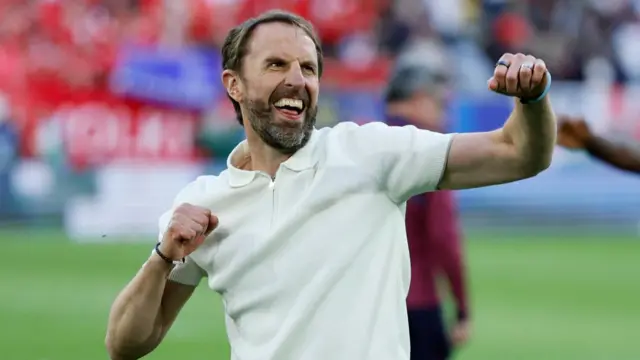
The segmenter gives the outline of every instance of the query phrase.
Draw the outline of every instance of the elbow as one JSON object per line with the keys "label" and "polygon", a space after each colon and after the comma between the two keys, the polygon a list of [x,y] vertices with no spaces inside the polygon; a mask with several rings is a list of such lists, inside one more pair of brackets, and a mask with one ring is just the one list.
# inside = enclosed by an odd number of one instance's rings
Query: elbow
{"label": "elbow", "polygon": [[535,177],[549,168],[552,162],[552,154],[553,150],[547,152],[539,151],[536,153],[531,151],[521,152],[517,155],[512,157],[511,166],[516,179],[521,180]]}
{"label": "elbow", "polygon": [[127,351],[125,351],[125,344],[121,341],[119,341],[117,335],[112,332],[113,331],[108,331],[105,340],[105,344],[106,350],[109,356],[109,359],[114,360],[128,360],[133,358],[127,355]]}
{"label": "elbow", "polygon": [[529,158],[520,161],[520,166],[519,166],[522,179],[531,178],[536,176],[545,171],[550,167],[552,162],[552,157],[550,153],[548,156],[533,159]]}
{"label": "elbow", "polygon": [[115,330],[109,329],[104,341],[107,352],[111,360],[136,360],[141,358],[155,349],[159,344],[161,339],[159,330],[155,331],[148,337],[142,337],[130,335],[119,334],[114,331]]}
{"label": "elbow", "polygon": [[141,351],[130,351],[135,349],[130,346],[133,344],[125,343],[118,339],[116,335],[110,332],[108,332],[105,338],[105,344],[106,350],[110,360],[132,360],[141,358],[132,354],[137,354]]}
{"label": "elbow", "polygon": [[109,359],[114,360],[124,360],[124,358],[121,352],[121,348],[114,339],[114,337],[108,333],[106,337],[105,338],[105,347],[109,356]]}

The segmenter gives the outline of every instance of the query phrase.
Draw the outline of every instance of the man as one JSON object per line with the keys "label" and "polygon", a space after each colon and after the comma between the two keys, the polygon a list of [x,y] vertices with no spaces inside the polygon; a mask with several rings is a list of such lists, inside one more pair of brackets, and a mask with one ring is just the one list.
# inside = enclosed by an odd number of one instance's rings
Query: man
{"label": "man", "polygon": [[326,359],[409,360],[409,340],[405,299],[409,283],[409,263],[404,222],[404,204],[411,196],[439,189],[460,189],[504,183],[534,176],[550,166],[557,124],[546,94],[550,80],[544,62],[531,56],[507,54],[501,58],[487,87],[496,92],[521,98],[504,127],[489,133],[446,135],[410,127],[390,127],[379,122],[362,126],[344,122],[332,128],[314,129],[323,62],[322,51],[311,24],[294,14],[274,11],[249,20],[231,30],[223,46],[223,82],[247,135],[228,158],[227,169],[218,176],[201,176],[178,194],[173,208],[160,218],[161,240],[142,268],[115,300],[109,318],[106,345],[112,359],[138,359],[156,348],[202,278],[206,276],[209,287],[222,295],[228,336],[233,359],[288,360]]}
{"label": "man", "polygon": [[558,144],[569,149],[576,149],[585,150],[592,157],[621,170],[636,173],[640,173],[640,148],[625,144],[620,141],[606,139],[593,133],[584,119],[565,116],[562,116],[559,122],[558,140]]}
{"label": "man", "polygon": [[[440,191],[417,195],[408,200],[406,210],[406,225],[411,263],[411,283],[407,300],[411,355],[412,360],[440,360],[447,359],[451,352],[451,342],[456,346],[461,346],[467,340],[469,329],[465,271],[461,248],[456,208],[452,193],[447,191]],[[443,121],[449,80],[445,66],[433,61],[425,61],[419,64],[400,62],[393,74],[385,95],[387,124],[397,126],[413,125],[419,128],[441,132],[445,129]],[[441,275],[445,275],[448,279],[457,308],[457,318],[450,336],[446,331],[438,294],[438,281]]]}

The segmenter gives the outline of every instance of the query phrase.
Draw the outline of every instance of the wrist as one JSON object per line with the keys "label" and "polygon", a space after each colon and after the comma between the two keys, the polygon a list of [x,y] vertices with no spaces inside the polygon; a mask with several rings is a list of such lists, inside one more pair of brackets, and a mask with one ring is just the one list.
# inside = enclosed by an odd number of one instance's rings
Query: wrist
{"label": "wrist", "polygon": [[165,249],[163,249],[163,244],[162,242],[158,242],[154,248],[154,251],[155,255],[156,255],[167,263],[175,265],[179,264],[184,262],[184,258],[177,260],[172,258],[174,257],[171,256],[166,254],[170,253]]}
{"label": "wrist", "polygon": [[468,319],[468,312],[465,310],[460,310],[460,308],[457,312],[457,320],[460,321],[464,321]]}
{"label": "wrist", "polygon": [[158,271],[164,273],[167,277],[175,265],[167,262],[163,259],[154,251],[150,256],[146,262],[145,261],[144,267],[148,267],[154,270],[154,271]]}

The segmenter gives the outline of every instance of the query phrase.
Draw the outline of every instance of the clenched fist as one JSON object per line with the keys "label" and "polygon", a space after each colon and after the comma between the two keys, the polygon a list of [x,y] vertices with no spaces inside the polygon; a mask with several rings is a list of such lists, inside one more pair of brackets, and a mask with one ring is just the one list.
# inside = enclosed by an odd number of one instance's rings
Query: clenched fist
{"label": "clenched fist", "polygon": [[159,246],[159,251],[168,258],[174,261],[178,261],[184,258],[195,250],[203,243],[205,238],[217,227],[218,223],[217,217],[211,213],[209,209],[184,203],[175,209],[167,229]]}
{"label": "clenched fist", "polygon": [[539,98],[544,92],[551,78],[547,74],[547,67],[543,61],[530,55],[505,53],[496,64],[493,75],[488,81],[488,85],[489,89],[497,93],[509,96],[517,97],[526,102]]}

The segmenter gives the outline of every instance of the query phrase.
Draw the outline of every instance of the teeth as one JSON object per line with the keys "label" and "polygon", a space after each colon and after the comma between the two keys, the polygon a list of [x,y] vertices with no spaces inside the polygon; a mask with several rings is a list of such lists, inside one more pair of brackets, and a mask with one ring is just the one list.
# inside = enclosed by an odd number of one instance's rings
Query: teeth
{"label": "teeth", "polygon": [[278,100],[274,105],[277,107],[283,107],[285,106],[294,107],[300,110],[302,110],[303,106],[303,104],[302,100],[296,99],[285,98]]}

